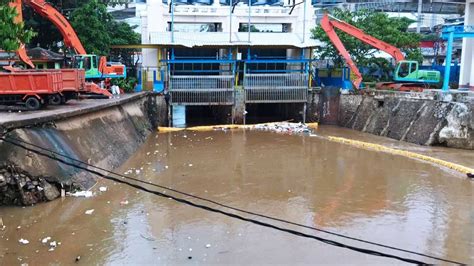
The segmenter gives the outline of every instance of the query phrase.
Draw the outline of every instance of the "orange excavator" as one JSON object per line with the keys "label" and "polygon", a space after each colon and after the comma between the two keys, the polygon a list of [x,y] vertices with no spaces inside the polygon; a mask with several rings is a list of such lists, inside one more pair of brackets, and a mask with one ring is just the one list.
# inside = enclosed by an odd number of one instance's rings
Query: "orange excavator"
{"label": "orange excavator", "polygon": [[[126,77],[126,69],[124,65],[120,64],[108,64],[106,58],[88,54],[84,48],[79,38],[71,25],[65,17],[56,9],[44,0],[14,0],[10,4],[11,6],[16,8],[18,15],[16,19],[16,23],[23,21],[22,10],[22,3],[32,8],[34,11],[50,21],[58,28],[62,35],[66,46],[74,50],[77,55],[73,57],[73,67],[85,70],[85,76],[87,80],[93,80],[111,78],[122,78]],[[17,53],[19,58],[29,66],[34,69],[34,65],[26,53],[25,45],[22,43]]]}
{"label": "orange excavator", "polygon": [[396,47],[367,34],[356,27],[338,19],[325,14],[321,22],[321,26],[329,38],[332,43],[346,62],[355,77],[351,82],[356,89],[359,89],[362,82],[362,75],[342,42],[335,31],[336,28],[350,35],[371,46],[387,53],[393,57],[397,63],[394,74],[394,82],[385,82],[377,84],[377,88],[382,89],[392,89],[404,91],[418,91],[431,85],[438,85],[440,81],[440,72],[431,70],[420,70],[417,61],[411,61],[405,60],[404,54]]}

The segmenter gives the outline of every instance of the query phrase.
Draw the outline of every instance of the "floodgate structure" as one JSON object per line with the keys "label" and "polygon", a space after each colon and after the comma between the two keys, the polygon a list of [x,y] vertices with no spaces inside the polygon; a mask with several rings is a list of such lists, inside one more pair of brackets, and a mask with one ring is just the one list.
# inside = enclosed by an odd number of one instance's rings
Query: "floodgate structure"
{"label": "floodgate structure", "polygon": [[[69,105],[55,106],[36,112],[4,112],[0,114],[0,205],[30,206],[43,201],[53,201],[30,208],[0,206],[0,261],[8,266],[20,263],[83,264],[290,264],[326,263],[383,264],[406,262],[436,264],[448,263],[469,264],[474,263],[474,242],[467,229],[473,228],[472,203],[474,156],[474,104],[470,90],[445,93],[435,89],[418,92],[373,91],[365,94],[341,94],[339,89],[350,86],[350,73],[345,69],[328,69],[326,64],[313,58],[313,49],[321,45],[308,30],[316,25],[321,1],[289,3],[252,1],[250,5],[232,2],[176,1],[166,3],[149,0],[142,15],[143,65],[138,92],[111,99],[72,101]],[[269,124],[252,126],[237,125],[282,120],[313,122],[312,127],[297,123]],[[191,127],[196,123],[221,123],[230,125]],[[337,4],[355,1],[331,1]],[[184,128],[168,127],[181,124]]]}

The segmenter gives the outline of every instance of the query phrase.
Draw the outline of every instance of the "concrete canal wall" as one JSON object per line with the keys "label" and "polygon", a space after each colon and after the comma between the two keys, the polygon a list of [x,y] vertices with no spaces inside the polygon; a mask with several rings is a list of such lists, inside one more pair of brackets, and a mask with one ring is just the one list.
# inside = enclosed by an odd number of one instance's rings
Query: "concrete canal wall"
{"label": "concrete canal wall", "polygon": [[445,101],[388,95],[378,95],[374,96],[364,95],[341,95],[339,99],[338,122],[340,126],[394,139],[424,145],[440,145],[464,149],[474,149],[474,103]]}
{"label": "concrete canal wall", "polygon": [[[157,95],[144,93],[117,100],[105,100],[104,104],[91,108],[86,106],[79,108],[71,107],[71,112],[53,115],[39,119],[32,119],[21,122],[16,121],[0,124],[8,132],[7,136],[20,139],[65,154],[73,158],[108,169],[112,169],[121,165],[128,157],[132,155],[150,133],[160,125],[166,125],[167,109],[164,97]],[[96,181],[96,177],[78,170],[32,153],[20,148],[4,142],[0,142],[0,204],[28,205],[41,201],[54,199],[59,196],[59,190],[61,186],[68,190],[76,186],[82,189],[90,188]]]}

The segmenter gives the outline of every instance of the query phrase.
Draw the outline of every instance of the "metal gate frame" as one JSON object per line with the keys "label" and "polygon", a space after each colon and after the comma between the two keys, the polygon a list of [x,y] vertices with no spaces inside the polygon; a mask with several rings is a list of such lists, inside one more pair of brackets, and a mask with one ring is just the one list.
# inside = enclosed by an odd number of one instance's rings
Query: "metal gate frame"
{"label": "metal gate frame", "polygon": [[288,73],[268,73],[264,74],[260,73],[255,74],[253,73],[248,73],[244,74],[245,103],[303,103],[307,101],[309,86],[308,88],[309,77],[308,73],[294,72]]}

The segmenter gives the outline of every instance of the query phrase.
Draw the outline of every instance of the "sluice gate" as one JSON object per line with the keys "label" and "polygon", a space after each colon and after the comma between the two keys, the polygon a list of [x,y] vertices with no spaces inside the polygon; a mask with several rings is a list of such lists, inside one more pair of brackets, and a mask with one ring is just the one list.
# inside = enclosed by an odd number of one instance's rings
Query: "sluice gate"
{"label": "sluice gate", "polygon": [[308,74],[302,73],[292,73],[262,74],[246,74],[244,77],[245,103],[296,103],[301,102],[303,103],[307,101],[308,89]]}
{"label": "sluice gate", "polygon": [[170,105],[234,105],[234,76],[230,75],[205,75],[207,76],[189,75],[182,76],[174,75],[169,77],[169,83]]}
{"label": "sluice gate", "polygon": [[[301,113],[296,120],[305,120],[305,113],[310,87],[310,75],[307,67],[308,63],[304,60],[299,60],[295,63],[281,63],[277,66],[273,64],[273,69],[269,69],[269,60],[265,60],[265,67],[259,60],[245,61],[213,61],[199,62],[198,60],[188,64],[192,66],[184,66],[183,61],[175,60],[173,64],[180,64],[180,66],[171,65],[168,77],[167,91],[169,95],[169,106],[207,106],[211,108],[214,118],[224,116],[231,119],[225,121],[232,123],[246,123],[246,114],[251,112],[252,119],[265,114],[269,121],[268,114],[279,114],[278,117],[282,119],[294,119],[295,117],[292,111],[281,111],[288,109],[297,109],[296,113]],[[171,116],[174,109],[170,108]],[[278,112],[270,111],[277,108]],[[230,109],[224,109],[220,107],[227,107]],[[186,111],[186,116],[191,114]],[[267,111],[264,109],[272,109]]]}
{"label": "sluice gate", "polygon": [[[312,59],[301,50],[295,50],[293,55],[285,49],[268,51],[259,49],[251,50],[205,48],[199,49],[172,49],[164,50],[159,66],[161,81],[164,85],[163,93],[168,95],[169,112],[172,117],[176,106],[183,106],[190,110],[202,110],[185,114],[197,116],[205,109],[210,107],[209,113],[216,117],[225,118],[227,123],[245,123],[245,116],[250,112],[252,117],[262,114],[281,114],[282,120],[295,119],[294,113],[298,114],[296,120],[305,120],[305,112],[312,82],[311,65]],[[204,109],[189,108],[185,106],[200,106]],[[280,110],[275,113],[274,108]],[[287,114],[292,113],[291,117]]]}

